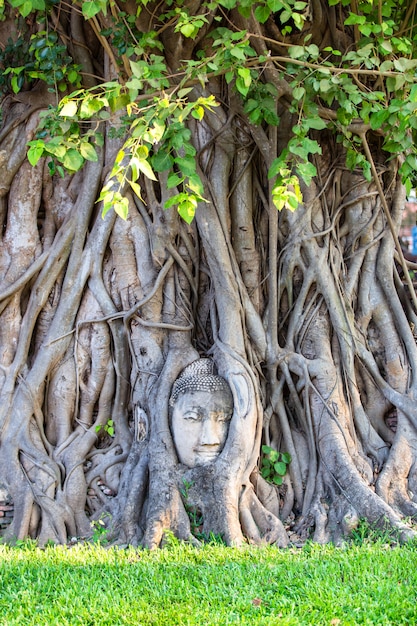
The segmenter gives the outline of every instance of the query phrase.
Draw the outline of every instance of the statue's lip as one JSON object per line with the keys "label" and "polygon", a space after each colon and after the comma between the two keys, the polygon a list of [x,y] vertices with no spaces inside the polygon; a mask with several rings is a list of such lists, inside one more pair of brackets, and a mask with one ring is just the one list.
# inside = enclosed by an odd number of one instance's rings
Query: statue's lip
{"label": "statue's lip", "polygon": [[214,458],[218,456],[220,452],[220,448],[216,450],[207,450],[199,448],[195,449],[195,452],[198,456],[208,458]]}

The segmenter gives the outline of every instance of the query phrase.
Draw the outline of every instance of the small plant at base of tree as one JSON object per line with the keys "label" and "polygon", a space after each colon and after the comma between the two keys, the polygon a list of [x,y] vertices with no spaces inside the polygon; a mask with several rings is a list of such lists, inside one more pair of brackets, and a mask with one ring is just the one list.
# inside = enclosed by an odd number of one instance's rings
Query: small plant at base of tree
{"label": "small plant at base of tree", "polygon": [[278,486],[282,484],[284,475],[286,474],[288,465],[291,461],[291,457],[289,453],[278,452],[269,446],[263,444],[262,449],[263,454],[260,472],[263,478],[269,482]]}
{"label": "small plant at base of tree", "polygon": [[114,425],[114,421],[110,418],[106,423],[105,425],[98,425],[94,428],[98,434],[101,430],[104,430],[110,437],[114,437],[115,432]]}
{"label": "small plant at base of tree", "polygon": [[37,539],[26,538],[24,539],[16,539],[15,543],[11,545],[15,548],[27,551],[33,551],[37,550],[39,546]]}
{"label": "small plant at base of tree", "polygon": [[183,478],[183,488],[180,489],[180,492],[183,499],[184,506],[190,521],[191,532],[197,539],[201,539],[205,540],[205,536],[201,533],[201,529],[203,524],[203,518],[201,512],[194,506],[189,504],[189,491],[192,485],[192,483]]}
{"label": "small plant at base of tree", "polygon": [[107,514],[102,514],[99,519],[91,521],[90,525],[93,530],[93,533],[91,539],[92,542],[104,545],[108,543],[107,537],[109,530],[106,525],[105,519],[111,516]]}
{"label": "small plant at base of tree", "polygon": [[388,520],[386,520],[378,524],[370,524],[365,518],[361,518],[356,528],[351,531],[350,538],[352,543],[357,546],[361,546],[365,544],[370,544],[381,543],[391,546],[400,545],[399,533],[398,531],[394,531]]}

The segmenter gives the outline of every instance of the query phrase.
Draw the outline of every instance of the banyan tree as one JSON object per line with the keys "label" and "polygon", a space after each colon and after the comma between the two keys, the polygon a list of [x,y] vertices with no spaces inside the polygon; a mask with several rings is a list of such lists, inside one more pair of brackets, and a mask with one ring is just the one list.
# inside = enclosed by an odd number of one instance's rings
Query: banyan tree
{"label": "banyan tree", "polygon": [[417,105],[414,1],[284,0],[184,0],[180,2],[17,0],[4,3],[0,33],[2,112],[0,138],[2,232],[0,258],[0,487],[14,507],[5,537],[65,543],[72,537],[89,538],[94,523],[105,522],[111,540],[156,548],[169,531],[185,541],[219,536],[229,545],[266,542],[287,546],[290,532],[322,542],[341,539],[363,520],[391,528],[403,541],[414,536],[413,521],[417,513],[417,323],[412,264],[405,261],[398,236],[406,195],[413,186],[416,163],[413,140]]}

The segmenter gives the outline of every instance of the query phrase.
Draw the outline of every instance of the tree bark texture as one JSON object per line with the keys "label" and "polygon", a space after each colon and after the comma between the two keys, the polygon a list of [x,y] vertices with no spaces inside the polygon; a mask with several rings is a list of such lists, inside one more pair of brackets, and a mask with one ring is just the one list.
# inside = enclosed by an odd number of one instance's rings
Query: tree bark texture
{"label": "tree bark texture", "polygon": [[[294,212],[276,210],[271,201],[266,171],[295,122],[286,111],[285,90],[271,69],[269,78],[278,85],[279,130],[249,125],[231,88],[220,76],[204,87],[219,98],[220,106],[190,127],[208,203],[202,203],[191,226],[180,219],[175,209],[162,209],[171,193],[162,174],[158,182],[142,180],[143,199],[126,192],[130,210],[126,222],[110,211],[103,220],[97,199],[122,140],[112,138],[110,121],[100,159],[72,176],[50,176],[45,158],[33,168],[26,159],[26,142],[35,135],[40,107],[29,91],[5,100],[1,138],[1,204],[3,220],[0,256],[0,484],[14,504],[14,516],[5,533],[8,538],[36,537],[42,543],[92,535],[91,521],[104,517],[115,541],[158,547],[168,531],[190,542],[212,533],[237,546],[243,542],[288,544],[288,530],[319,541],[338,540],[362,519],[396,529],[403,540],[413,536],[412,526],[404,521],[417,515],[416,314],[394,264],[395,242],[405,197],[393,163],[386,164],[372,135],[367,136],[394,229],[390,227],[378,187],[345,167],[343,149],[329,134],[315,163],[320,174],[304,192],[303,204]],[[183,368],[201,356],[212,358],[233,392],[234,411],[226,444],[215,462],[190,469],[179,464],[170,429],[168,403],[173,383]],[[73,56],[108,79],[113,67],[88,26],[66,13],[56,15],[63,42],[74,28]],[[293,458],[281,488],[266,482],[259,473],[262,443]],[[172,71],[199,44],[167,27],[160,36]]]}

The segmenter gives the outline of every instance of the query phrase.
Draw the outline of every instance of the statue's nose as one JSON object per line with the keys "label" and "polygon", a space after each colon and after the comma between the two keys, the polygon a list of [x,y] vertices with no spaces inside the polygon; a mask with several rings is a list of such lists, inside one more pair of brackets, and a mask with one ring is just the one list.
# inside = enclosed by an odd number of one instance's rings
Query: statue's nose
{"label": "statue's nose", "polygon": [[202,429],[200,443],[203,445],[220,445],[220,440],[218,432],[218,428],[216,422],[209,418],[205,418],[202,423]]}

